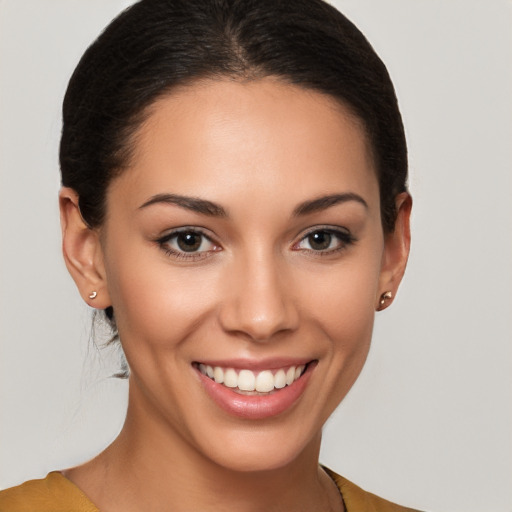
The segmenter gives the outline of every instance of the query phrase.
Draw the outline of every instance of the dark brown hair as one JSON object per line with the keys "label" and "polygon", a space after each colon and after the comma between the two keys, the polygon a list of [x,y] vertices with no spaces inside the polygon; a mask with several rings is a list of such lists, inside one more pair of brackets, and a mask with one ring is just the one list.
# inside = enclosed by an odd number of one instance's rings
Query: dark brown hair
{"label": "dark brown hair", "polygon": [[[160,97],[176,88],[201,79],[229,78],[237,80],[252,80],[270,76],[295,85],[328,94],[349,107],[363,123],[372,149],[380,190],[382,226],[385,231],[393,231],[396,217],[395,202],[396,195],[406,190],[407,170],[407,151],[403,126],[393,86],[385,66],[361,32],[335,8],[321,0],[142,0],[121,13],[86,51],[71,78],[63,103],[63,125],[60,152],[62,184],[77,191],[82,217],[92,227],[100,226],[104,218],[106,193],[109,183],[129,163],[133,142],[133,136],[151,105]],[[106,315],[112,319],[112,311],[109,307]]]}

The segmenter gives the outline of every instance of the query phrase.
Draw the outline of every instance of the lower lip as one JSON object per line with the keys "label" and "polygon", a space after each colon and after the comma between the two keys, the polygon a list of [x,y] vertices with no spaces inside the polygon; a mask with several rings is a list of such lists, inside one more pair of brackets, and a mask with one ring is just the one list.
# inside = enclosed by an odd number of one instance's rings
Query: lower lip
{"label": "lower lip", "polygon": [[261,395],[246,395],[240,394],[225,386],[216,382],[200,372],[196,370],[207,393],[214,402],[222,409],[232,415],[241,418],[255,420],[269,418],[283,413],[294,405],[302,395],[306,387],[315,364],[310,363],[301,377],[290,385],[269,394]]}

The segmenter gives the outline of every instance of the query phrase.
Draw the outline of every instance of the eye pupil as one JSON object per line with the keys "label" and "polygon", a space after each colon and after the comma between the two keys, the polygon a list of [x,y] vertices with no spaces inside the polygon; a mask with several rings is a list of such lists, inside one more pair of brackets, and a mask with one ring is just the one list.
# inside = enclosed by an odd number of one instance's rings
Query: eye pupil
{"label": "eye pupil", "polygon": [[192,252],[197,250],[201,245],[201,239],[202,235],[196,233],[190,232],[186,232],[184,233],[180,233],[177,237],[177,244],[182,251],[188,252]]}
{"label": "eye pupil", "polygon": [[315,250],[324,250],[328,248],[331,244],[332,239],[332,235],[325,231],[319,231],[313,233],[308,236],[308,240],[311,248]]}

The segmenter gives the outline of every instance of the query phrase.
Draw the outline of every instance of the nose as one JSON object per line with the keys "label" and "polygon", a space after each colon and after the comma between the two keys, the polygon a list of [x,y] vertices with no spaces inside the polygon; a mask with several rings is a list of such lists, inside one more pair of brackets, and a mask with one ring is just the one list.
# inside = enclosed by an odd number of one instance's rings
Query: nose
{"label": "nose", "polygon": [[263,257],[249,257],[241,258],[229,271],[229,275],[225,281],[225,292],[220,309],[220,322],[224,330],[233,334],[241,334],[253,341],[264,342],[272,340],[277,333],[292,332],[298,327],[299,317],[297,306],[293,296],[293,285],[288,277],[283,265],[279,266],[271,256]]}

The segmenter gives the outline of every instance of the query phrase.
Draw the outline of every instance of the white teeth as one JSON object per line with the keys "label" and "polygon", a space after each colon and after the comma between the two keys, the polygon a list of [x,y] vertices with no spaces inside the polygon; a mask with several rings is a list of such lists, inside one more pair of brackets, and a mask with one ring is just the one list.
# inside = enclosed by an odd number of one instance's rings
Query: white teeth
{"label": "white teeth", "polygon": [[260,372],[256,378],[256,384],[255,389],[259,392],[268,392],[274,390],[274,377],[271,371],[267,370]]}
{"label": "white teeth", "polygon": [[253,372],[249,370],[241,370],[238,376],[238,389],[245,391],[255,391],[255,385],[256,379]]}
{"label": "white teeth", "polygon": [[229,368],[231,369],[227,369],[224,373],[224,385],[228,387],[234,388],[238,386],[238,377],[235,371],[236,370]]}
{"label": "white teeth", "polygon": [[275,388],[280,389],[285,387],[286,385],[286,376],[285,371],[281,369],[275,374],[274,379],[274,384]]}
{"label": "white teeth", "polygon": [[294,368],[293,366],[289,368],[286,373],[286,384],[289,385],[294,382],[295,376],[295,366]]}
{"label": "white teeth", "polygon": [[252,370],[243,369],[238,372],[232,368],[225,369],[218,366],[214,367],[200,363],[198,367],[201,373],[205,375],[219,383],[231,388],[237,388],[242,391],[267,393],[276,389],[281,389],[288,385],[290,385],[302,375],[305,369],[305,365],[292,366],[285,369],[283,368],[274,373],[270,370],[264,370],[256,374]]}
{"label": "white teeth", "polygon": [[213,373],[213,377],[216,383],[223,383],[224,379],[224,373],[223,369],[219,367],[215,367]]}

